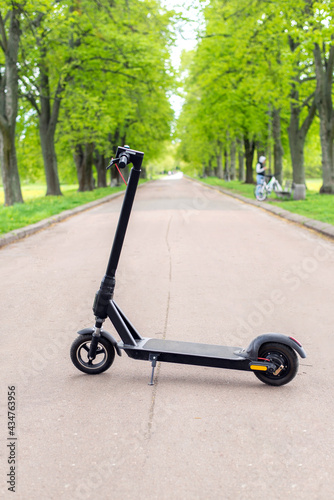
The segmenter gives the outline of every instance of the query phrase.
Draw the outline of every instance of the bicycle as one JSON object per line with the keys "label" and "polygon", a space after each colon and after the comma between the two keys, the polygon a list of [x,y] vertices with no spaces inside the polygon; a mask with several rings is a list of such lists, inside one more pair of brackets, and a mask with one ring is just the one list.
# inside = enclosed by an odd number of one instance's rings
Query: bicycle
{"label": "bicycle", "polygon": [[[288,198],[291,196],[291,189],[286,188],[284,191],[282,187],[279,182],[274,175],[265,175],[262,183],[257,185],[255,189],[255,196],[258,201],[263,201],[274,191],[276,195]],[[270,180],[267,183],[266,178]]]}

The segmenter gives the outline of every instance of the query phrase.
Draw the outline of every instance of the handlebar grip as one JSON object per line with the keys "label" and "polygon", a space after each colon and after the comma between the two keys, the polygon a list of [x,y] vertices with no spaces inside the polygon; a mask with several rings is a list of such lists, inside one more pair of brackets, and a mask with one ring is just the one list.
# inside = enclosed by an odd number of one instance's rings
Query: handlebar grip
{"label": "handlebar grip", "polygon": [[126,167],[129,161],[129,157],[126,153],[122,153],[119,159],[118,166],[122,169]]}

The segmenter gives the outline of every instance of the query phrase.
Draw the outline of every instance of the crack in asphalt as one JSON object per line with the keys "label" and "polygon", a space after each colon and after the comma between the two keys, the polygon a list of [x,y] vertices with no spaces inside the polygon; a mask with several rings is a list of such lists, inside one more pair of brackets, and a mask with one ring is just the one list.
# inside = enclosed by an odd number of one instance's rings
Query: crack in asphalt
{"label": "crack in asphalt", "polygon": [[[170,287],[172,275],[172,269],[171,248],[168,239],[172,217],[174,216],[171,216],[168,223],[165,239],[169,257],[169,287],[167,299],[166,312],[163,332],[162,339],[166,339],[168,320],[169,316],[170,304]],[[161,370],[161,364],[162,363],[158,362],[154,379],[154,384],[152,388],[152,395],[150,407],[149,412],[148,424],[147,429],[147,439],[150,440],[151,436],[153,420],[154,416],[155,404],[158,387],[160,370]]]}

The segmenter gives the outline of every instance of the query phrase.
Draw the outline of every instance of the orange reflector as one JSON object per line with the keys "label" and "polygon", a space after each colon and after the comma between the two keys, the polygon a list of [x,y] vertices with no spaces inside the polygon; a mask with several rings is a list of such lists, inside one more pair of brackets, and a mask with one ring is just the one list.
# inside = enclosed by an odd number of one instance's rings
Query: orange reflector
{"label": "orange reflector", "polygon": [[250,365],[250,369],[253,370],[263,371],[267,371],[267,367],[262,365]]}

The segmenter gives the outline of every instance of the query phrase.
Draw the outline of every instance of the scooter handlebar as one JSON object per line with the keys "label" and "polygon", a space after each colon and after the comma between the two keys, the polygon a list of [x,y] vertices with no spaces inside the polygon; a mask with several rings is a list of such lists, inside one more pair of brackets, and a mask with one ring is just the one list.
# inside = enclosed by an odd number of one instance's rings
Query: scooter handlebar
{"label": "scooter handlebar", "polygon": [[128,164],[132,163],[136,169],[140,169],[143,159],[144,153],[139,151],[133,150],[127,147],[118,147],[117,151],[116,158],[111,160],[107,168],[108,169],[117,162],[119,168],[124,169]]}

